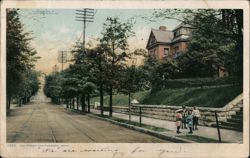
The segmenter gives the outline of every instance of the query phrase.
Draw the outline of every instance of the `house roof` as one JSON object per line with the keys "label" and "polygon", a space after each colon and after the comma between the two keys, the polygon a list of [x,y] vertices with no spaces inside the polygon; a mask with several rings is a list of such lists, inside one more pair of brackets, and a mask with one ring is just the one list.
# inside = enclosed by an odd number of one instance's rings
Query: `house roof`
{"label": "house roof", "polygon": [[[176,38],[176,36],[174,39],[174,31],[182,27],[186,27],[191,28],[191,26],[187,24],[180,23],[175,29],[171,31],[169,30],[151,29],[151,32],[149,37],[148,40],[146,48],[154,47],[155,45],[160,44],[170,44],[174,42],[179,42],[177,41],[185,40],[185,41],[187,40],[189,36],[180,36]],[[156,42],[152,44],[150,44],[150,40],[151,38],[155,38]]]}
{"label": "house roof", "polygon": [[160,30],[152,29],[152,32],[155,37],[157,42],[170,43],[172,41],[173,37],[173,32],[171,31],[167,31],[169,30],[164,31]]}
{"label": "house roof", "polygon": [[182,27],[186,27],[190,28],[191,26],[188,24],[181,23],[175,27],[172,31],[174,31]]}

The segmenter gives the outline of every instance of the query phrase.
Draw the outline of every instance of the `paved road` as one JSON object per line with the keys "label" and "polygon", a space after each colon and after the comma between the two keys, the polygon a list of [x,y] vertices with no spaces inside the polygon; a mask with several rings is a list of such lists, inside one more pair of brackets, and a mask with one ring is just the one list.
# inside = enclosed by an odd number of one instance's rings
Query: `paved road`
{"label": "paved road", "polygon": [[112,142],[121,143],[147,143],[162,142],[167,143],[167,141],[145,134],[122,127],[112,124],[108,122],[89,117],[87,115],[83,115],[77,114],[65,109],[61,106],[55,105],[50,103],[43,97],[41,92],[38,94],[41,96],[35,98],[31,103],[22,107],[13,109],[10,116],[8,116],[7,121],[7,142],[55,142],[78,143],[91,142],[114,143]]}

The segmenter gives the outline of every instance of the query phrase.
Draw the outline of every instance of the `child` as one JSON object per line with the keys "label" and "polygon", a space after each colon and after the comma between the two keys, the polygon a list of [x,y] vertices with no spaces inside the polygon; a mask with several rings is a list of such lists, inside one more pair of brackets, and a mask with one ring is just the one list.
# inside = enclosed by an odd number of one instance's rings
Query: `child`
{"label": "child", "polygon": [[199,110],[195,108],[197,107],[195,106],[194,105],[193,114],[193,130],[198,130],[197,125],[198,127],[198,120],[200,116]]}
{"label": "child", "polygon": [[187,115],[186,118],[186,122],[188,127],[190,131],[189,130],[189,134],[192,134],[193,133],[192,128],[193,130],[193,117],[192,112],[193,111],[189,110]]}
{"label": "child", "polygon": [[177,130],[177,134],[181,133],[180,130],[180,129],[182,122],[182,110],[180,109],[176,111],[176,122]]}
{"label": "child", "polygon": [[186,107],[184,106],[182,106],[182,129],[185,128],[186,129],[187,128],[186,125]]}

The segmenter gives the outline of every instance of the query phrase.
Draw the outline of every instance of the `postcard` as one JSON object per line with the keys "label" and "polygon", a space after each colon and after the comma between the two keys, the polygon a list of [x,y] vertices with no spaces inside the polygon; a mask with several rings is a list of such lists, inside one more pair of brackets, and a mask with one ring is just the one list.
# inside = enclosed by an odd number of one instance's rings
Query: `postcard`
{"label": "postcard", "polygon": [[1,157],[119,157],[123,158],[206,157],[249,157],[249,1],[210,0],[204,1],[187,0],[169,1],[97,1],[35,0],[11,1],[3,0],[1,4],[1,82],[0,153]]}

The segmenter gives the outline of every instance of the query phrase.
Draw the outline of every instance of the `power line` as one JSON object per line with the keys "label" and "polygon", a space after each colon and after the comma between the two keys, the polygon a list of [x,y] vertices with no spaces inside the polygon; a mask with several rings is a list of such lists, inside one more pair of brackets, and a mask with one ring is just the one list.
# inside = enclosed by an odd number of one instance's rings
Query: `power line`
{"label": "power line", "polygon": [[89,22],[87,23],[94,22],[94,18],[95,12],[94,14],[94,9],[89,8],[85,8],[82,10],[76,10],[76,21],[77,21],[83,22],[83,50],[85,50],[85,39],[86,23]]}
{"label": "power line", "polygon": [[62,64],[62,73],[63,71],[63,64],[67,62],[67,52],[69,51],[62,51],[64,50],[58,52],[58,62]]}

